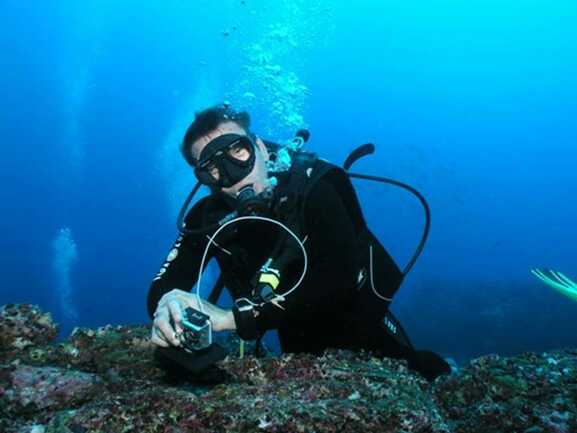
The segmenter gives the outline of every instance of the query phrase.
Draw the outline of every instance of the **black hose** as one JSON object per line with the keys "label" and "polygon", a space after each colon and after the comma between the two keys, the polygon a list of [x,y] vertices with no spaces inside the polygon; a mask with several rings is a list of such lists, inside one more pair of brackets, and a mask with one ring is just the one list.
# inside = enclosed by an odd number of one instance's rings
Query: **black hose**
{"label": "black hose", "polygon": [[198,190],[202,185],[199,181],[197,183],[189,194],[184,203],[181,209],[177,218],[177,229],[181,234],[192,235],[207,234],[212,232],[219,227],[218,223],[213,224],[209,226],[194,230],[185,228],[184,219],[190,203]]}
{"label": "black hose", "polygon": [[421,239],[411,259],[402,272],[403,277],[405,277],[414,265],[421,253],[427,240],[430,229],[430,224],[431,218],[429,206],[422,194],[414,188],[409,185],[393,179],[383,177],[368,175],[353,173],[347,173],[351,178],[355,178],[376,181],[384,183],[388,183],[402,188],[407,190],[417,197],[423,206],[425,214],[425,225]]}
{"label": "black hose", "polygon": [[357,148],[352,152],[348,156],[343,165],[343,167],[346,171],[359,159],[365,156],[372,154],[375,150],[375,146],[371,142],[366,144],[362,145]]}
{"label": "black hose", "polygon": [[192,199],[202,184],[198,181],[192,190],[187,197],[183,205],[180,210],[177,220],[177,228],[178,232],[186,232],[186,229],[184,227],[184,219],[190,203]]}

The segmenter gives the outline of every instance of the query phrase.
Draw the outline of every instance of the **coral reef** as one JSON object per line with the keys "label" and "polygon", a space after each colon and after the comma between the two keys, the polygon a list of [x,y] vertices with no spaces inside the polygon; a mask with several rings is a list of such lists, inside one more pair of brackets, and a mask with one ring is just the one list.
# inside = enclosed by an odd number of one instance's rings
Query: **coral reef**
{"label": "coral reef", "polygon": [[0,376],[2,380],[9,379],[9,384],[4,382],[3,391],[3,412],[19,414],[24,416],[33,415],[48,410],[59,410],[77,406],[83,402],[93,399],[99,394],[102,381],[97,375],[66,369],[51,367],[35,367],[16,363],[7,367],[0,367]]}
{"label": "coral reef", "polygon": [[469,366],[458,375],[443,380],[438,383],[435,390],[435,396],[446,418],[451,420],[455,432],[486,433],[497,432],[554,433],[577,432],[577,350],[567,350],[554,353],[526,353],[513,358],[504,358],[494,355],[485,356],[472,361]]}
{"label": "coral reef", "polygon": [[42,312],[38,307],[26,304],[20,304],[18,305],[10,304],[0,307],[0,356],[3,351],[9,351],[13,354],[17,354],[26,348],[32,346],[45,346],[56,337],[58,330],[57,326],[53,321],[50,314]]}
{"label": "coral reef", "polygon": [[277,357],[229,356],[201,376],[168,372],[160,368],[148,339],[150,329],[145,326],[108,326],[94,330],[77,328],[67,340],[59,344],[51,343],[56,329],[49,316],[31,305],[11,305],[0,310],[0,431],[10,433],[164,432],[169,433],[200,432],[407,432],[449,433],[496,432],[577,432],[577,349],[540,354],[528,353],[510,359],[492,355],[476,359],[458,372],[430,383],[408,370],[405,362],[344,351],[328,351],[321,356],[287,354]]}

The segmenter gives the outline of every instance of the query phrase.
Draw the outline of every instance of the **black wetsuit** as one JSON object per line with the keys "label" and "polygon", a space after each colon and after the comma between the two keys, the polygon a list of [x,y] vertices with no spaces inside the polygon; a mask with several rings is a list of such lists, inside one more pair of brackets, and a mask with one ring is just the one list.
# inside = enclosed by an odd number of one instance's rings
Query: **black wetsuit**
{"label": "black wetsuit", "polygon": [[[276,328],[283,352],[300,352],[319,353],[327,348],[366,349],[375,351],[383,356],[408,359],[413,368],[423,370],[416,365],[415,352],[410,345],[402,342],[386,331],[382,319],[386,311],[371,313],[358,306],[359,293],[375,282],[365,271],[359,271],[359,241],[358,230],[347,206],[351,206],[331,181],[321,178],[312,185],[302,206],[301,223],[306,240],[304,244],[308,255],[308,269],[302,284],[280,303],[283,309],[269,303],[257,309],[256,326],[259,334]],[[253,277],[263,264],[276,244],[282,231],[272,224],[260,221],[243,221],[226,228],[216,240],[218,247],[209,248],[209,257],[216,258],[231,296],[235,299],[251,295]],[[148,296],[148,313],[152,317],[161,297],[174,288],[190,291],[196,282],[203,252],[208,241],[206,236],[185,235],[178,238],[167,260],[152,283]],[[186,227],[202,226],[210,219],[232,212],[231,202],[222,194],[214,194],[201,200],[187,215]],[[303,261],[297,248],[297,257],[282,271],[281,284],[276,291],[281,294],[290,289],[301,274]],[[281,220],[283,215],[272,215]],[[237,331],[242,336],[243,329]]]}

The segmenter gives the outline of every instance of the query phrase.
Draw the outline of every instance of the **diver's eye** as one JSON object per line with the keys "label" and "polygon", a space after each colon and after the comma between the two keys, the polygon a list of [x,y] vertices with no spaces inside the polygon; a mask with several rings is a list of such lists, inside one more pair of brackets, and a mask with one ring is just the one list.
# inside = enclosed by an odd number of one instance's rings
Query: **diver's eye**
{"label": "diver's eye", "polygon": [[219,170],[215,164],[211,161],[208,161],[203,167],[203,169],[207,172],[216,180],[218,180],[220,176],[219,171]]}
{"label": "diver's eye", "polygon": [[240,161],[246,161],[249,159],[250,155],[249,151],[246,146],[240,143],[236,143],[232,145],[228,148],[228,153],[231,157]]}

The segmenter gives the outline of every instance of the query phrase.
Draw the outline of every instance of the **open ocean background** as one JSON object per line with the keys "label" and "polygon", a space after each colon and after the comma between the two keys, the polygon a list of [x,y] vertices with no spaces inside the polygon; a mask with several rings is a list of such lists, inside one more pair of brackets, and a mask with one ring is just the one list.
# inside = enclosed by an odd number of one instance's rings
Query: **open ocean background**
{"label": "open ocean background", "polygon": [[[577,280],[577,3],[573,0],[480,1],[430,0],[361,0],[354,2],[320,0],[172,0],[158,1],[0,0],[0,207],[0,303],[35,303],[53,314],[65,338],[75,326],[94,327],[107,324],[148,323],[145,302],[148,288],[176,236],[175,217],[195,178],[178,152],[178,144],[195,111],[225,100],[252,113],[254,132],[265,138],[284,142],[303,126],[312,132],[307,148],[339,165],[357,145],[373,141],[377,153],[358,162],[352,171],[395,178],[413,185],[427,197],[432,211],[431,236],[423,254],[391,306],[418,348],[429,348],[460,362],[485,353],[511,354],[577,346],[577,303],[541,283],[528,272],[533,267],[556,269]],[[423,213],[414,197],[392,187],[355,182],[370,226],[402,267],[410,257],[422,233]]]}

